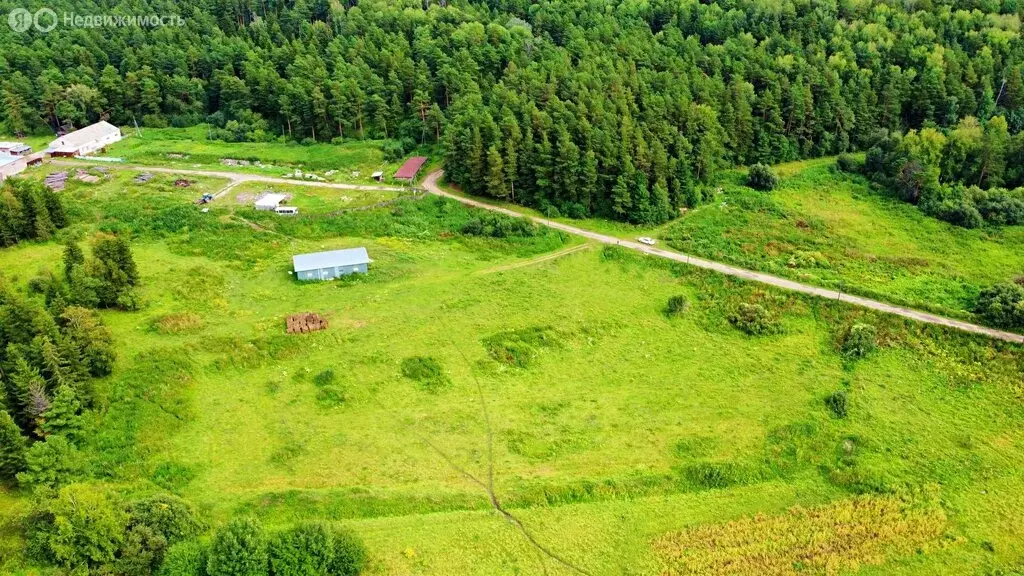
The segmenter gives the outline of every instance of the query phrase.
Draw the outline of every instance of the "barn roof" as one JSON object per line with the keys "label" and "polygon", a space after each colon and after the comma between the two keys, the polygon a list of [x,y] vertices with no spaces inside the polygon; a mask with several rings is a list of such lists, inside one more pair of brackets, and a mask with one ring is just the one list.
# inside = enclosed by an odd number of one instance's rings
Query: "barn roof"
{"label": "barn roof", "polygon": [[365,247],[355,248],[297,255],[293,257],[294,268],[296,272],[343,266],[349,266],[372,263]]}
{"label": "barn roof", "polygon": [[13,156],[4,154],[0,154],[0,168],[17,162],[20,160],[24,160],[24,157],[18,156]]}
{"label": "barn roof", "polygon": [[86,144],[112,133],[116,132],[120,135],[120,131],[116,126],[104,121],[102,121],[70,133],[60,137],[49,144],[50,149],[59,151],[63,150],[74,151]]}
{"label": "barn roof", "polygon": [[414,178],[423,164],[427,161],[427,157],[411,157],[398,169],[393,178],[400,179],[410,179]]}
{"label": "barn roof", "polygon": [[255,202],[255,206],[260,207],[276,207],[287,198],[284,194],[270,193],[266,194]]}
{"label": "barn roof", "polygon": [[19,155],[25,152],[31,151],[31,147],[21,142],[0,142],[0,150],[8,151],[11,154]]}

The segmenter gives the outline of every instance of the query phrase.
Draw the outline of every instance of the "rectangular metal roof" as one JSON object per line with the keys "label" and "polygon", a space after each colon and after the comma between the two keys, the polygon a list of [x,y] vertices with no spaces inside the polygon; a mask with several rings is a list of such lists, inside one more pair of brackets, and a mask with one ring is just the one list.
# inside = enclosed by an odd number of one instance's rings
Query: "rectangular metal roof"
{"label": "rectangular metal roof", "polygon": [[0,142],[0,150],[11,151],[9,152],[20,153],[30,151],[31,147],[23,143],[19,142]]}
{"label": "rectangular metal roof", "polygon": [[427,157],[412,157],[407,160],[399,169],[395,174],[393,178],[402,179],[410,179],[414,178],[423,164],[427,161]]}
{"label": "rectangular metal roof", "polygon": [[350,266],[362,264],[367,264],[372,262],[365,247],[297,255],[293,257],[294,270],[297,272],[342,266]]}
{"label": "rectangular metal roof", "polygon": [[285,194],[270,193],[265,195],[254,203],[256,207],[276,207],[287,198]]}
{"label": "rectangular metal roof", "polygon": [[12,156],[4,154],[0,154],[0,168],[7,165],[12,164],[20,160],[24,160],[24,157],[18,156]]}
{"label": "rectangular metal roof", "polygon": [[115,126],[105,121],[102,121],[65,135],[53,141],[49,145],[49,149],[57,151],[74,151],[88,143],[114,133],[120,134],[120,130]]}

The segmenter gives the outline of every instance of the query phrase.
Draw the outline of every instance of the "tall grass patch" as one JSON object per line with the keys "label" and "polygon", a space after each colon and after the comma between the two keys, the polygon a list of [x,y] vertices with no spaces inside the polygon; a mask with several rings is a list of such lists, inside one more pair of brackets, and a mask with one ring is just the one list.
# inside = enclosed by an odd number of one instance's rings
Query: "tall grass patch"
{"label": "tall grass patch", "polygon": [[795,508],[779,516],[756,516],[726,523],[701,526],[663,536],[654,542],[654,550],[662,562],[662,576],[784,575],[809,573],[833,575],[855,570],[866,565],[878,565],[890,558],[913,553],[941,541],[947,524],[945,515],[939,507],[913,505],[892,497],[860,497],[817,508]]}

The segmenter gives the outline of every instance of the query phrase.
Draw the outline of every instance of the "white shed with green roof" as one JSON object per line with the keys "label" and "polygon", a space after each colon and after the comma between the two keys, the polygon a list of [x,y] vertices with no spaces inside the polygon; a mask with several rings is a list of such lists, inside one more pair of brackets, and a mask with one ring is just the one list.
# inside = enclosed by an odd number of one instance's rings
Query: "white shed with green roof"
{"label": "white shed with green roof", "polygon": [[294,271],[298,279],[303,281],[326,280],[332,280],[345,275],[356,273],[368,273],[368,264],[372,262],[365,247],[297,255],[293,257]]}

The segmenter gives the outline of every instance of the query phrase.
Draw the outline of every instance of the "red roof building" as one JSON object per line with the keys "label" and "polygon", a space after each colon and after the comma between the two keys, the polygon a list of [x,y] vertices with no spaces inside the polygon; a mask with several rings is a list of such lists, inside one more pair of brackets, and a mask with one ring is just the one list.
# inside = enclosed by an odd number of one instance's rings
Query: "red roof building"
{"label": "red roof building", "polygon": [[393,177],[394,179],[407,180],[411,182],[415,179],[419,171],[428,159],[425,157],[412,157],[407,160],[398,170]]}

